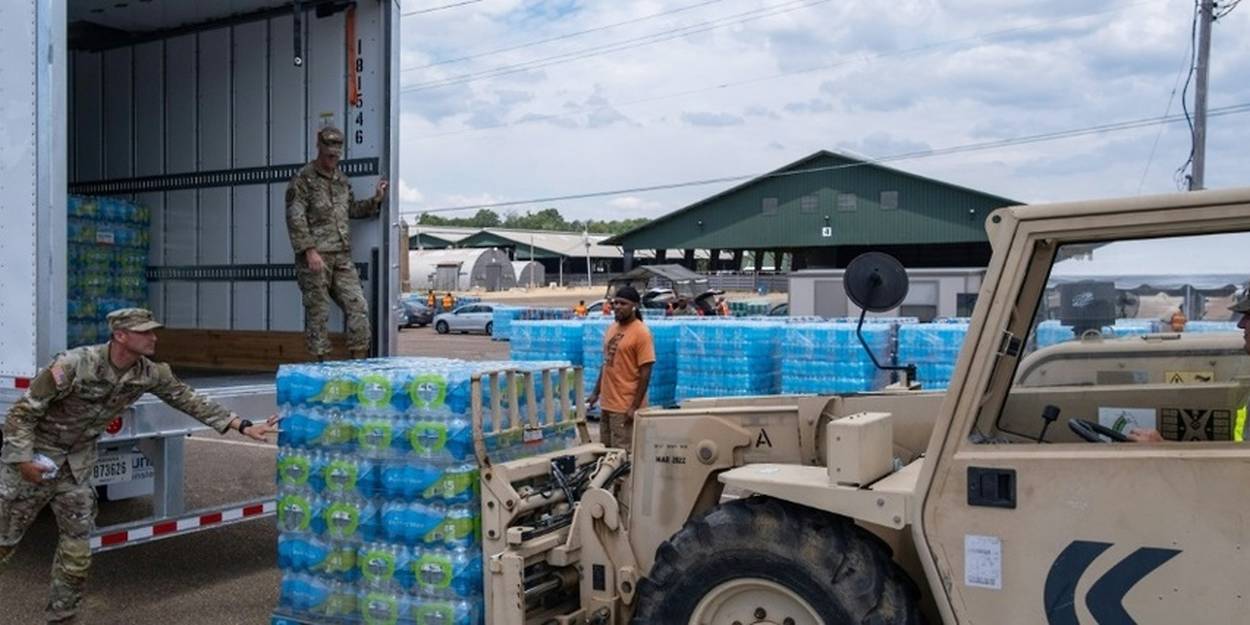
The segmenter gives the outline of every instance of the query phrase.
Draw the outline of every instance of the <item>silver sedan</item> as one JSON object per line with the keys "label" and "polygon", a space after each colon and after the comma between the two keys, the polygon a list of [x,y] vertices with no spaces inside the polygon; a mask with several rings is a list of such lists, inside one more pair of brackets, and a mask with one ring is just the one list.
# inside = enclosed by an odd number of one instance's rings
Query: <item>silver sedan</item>
{"label": "silver sedan", "polygon": [[434,318],[434,329],[441,334],[446,334],[450,332],[482,332],[488,335],[493,333],[493,305],[477,303],[461,306],[452,311],[439,314]]}

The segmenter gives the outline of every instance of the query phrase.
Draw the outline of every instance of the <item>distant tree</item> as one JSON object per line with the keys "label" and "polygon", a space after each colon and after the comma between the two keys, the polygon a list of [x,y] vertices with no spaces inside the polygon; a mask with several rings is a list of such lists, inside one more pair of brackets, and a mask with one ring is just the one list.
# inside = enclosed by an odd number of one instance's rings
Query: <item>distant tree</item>
{"label": "distant tree", "polygon": [[448,217],[427,213],[422,214],[417,223],[421,225],[480,228],[495,227],[549,231],[581,232],[586,231],[592,234],[611,235],[621,234],[648,223],[650,219],[642,218],[615,220],[598,220],[592,219],[567,221],[557,208],[546,208],[535,212],[529,211],[522,213],[510,212],[504,218],[491,209],[479,209],[472,217]]}

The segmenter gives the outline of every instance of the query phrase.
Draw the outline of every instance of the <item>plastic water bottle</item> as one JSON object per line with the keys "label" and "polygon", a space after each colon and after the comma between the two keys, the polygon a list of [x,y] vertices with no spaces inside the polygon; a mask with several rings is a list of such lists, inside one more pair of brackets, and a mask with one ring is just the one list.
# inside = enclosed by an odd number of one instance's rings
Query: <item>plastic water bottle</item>
{"label": "plastic water bottle", "polygon": [[413,561],[414,574],[417,588],[426,595],[464,599],[472,599],[482,595],[482,561],[480,552],[461,549],[454,550],[428,550]]}

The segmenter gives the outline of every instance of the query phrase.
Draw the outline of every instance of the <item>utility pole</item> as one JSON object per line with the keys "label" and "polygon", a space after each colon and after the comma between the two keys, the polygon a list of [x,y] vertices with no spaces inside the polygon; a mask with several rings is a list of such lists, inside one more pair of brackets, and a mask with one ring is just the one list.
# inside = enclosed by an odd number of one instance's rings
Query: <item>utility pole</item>
{"label": "utility pole", "polygon": [[591,245],[588,232],[588,228],[584,228],[584,241],[586,252],[586,262],[587,270],[588,288],[593,288],[592,273],[590,250]]}
{"label": "utility pole", "polygon": [[1209,61],[1211,43],[1211,37],[1215,6],[1215,0],[1201,0],[1199,18],[1200,22],[1196,71],[1196,81],[1194,105],[1195,111],[1194,119],[1193,142],[1194,156],[1189,191],[1204,189],[1208,98]]}

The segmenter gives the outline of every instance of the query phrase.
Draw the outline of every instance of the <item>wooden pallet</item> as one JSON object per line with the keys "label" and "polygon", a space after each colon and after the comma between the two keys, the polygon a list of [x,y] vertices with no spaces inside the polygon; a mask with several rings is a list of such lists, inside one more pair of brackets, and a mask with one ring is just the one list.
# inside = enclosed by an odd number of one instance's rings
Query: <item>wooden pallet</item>
{"label": "wooden pallet", "polygon": [[[279,365],[314,360],[305,347],[303,332],[186,329],[176,328],[163,328],[157,331],[158,339],[156,359],[180,368],[265,372],[275,372]],[[349,358],[344,333],[331,333],[330,338],[332,351],[327,360],[337,360]]]}

